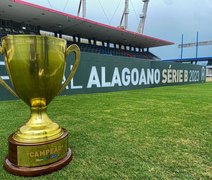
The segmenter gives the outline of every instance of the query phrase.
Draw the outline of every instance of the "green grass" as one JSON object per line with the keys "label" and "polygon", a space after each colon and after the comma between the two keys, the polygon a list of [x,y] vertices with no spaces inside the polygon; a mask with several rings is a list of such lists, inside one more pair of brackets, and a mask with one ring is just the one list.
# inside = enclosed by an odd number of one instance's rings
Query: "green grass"
{"label": "green grass", "polygon": [[[212,179],[212,83],[197,84],[182,86],[166,87],[99,94],[78,95],[58,97],[54,99],[48,108],[48,113],[51,118],[69,131],[70,135],[69,142],[73,152],[74,157],[71,163],[63,169],[54,173],[36,178],[37,179]],[[7,152],[7,137],[26,121],[29,111],[27,106],[22,101],[9,101],[5,102],[0,102],[0,162],[2,165]],[[1,179],[22,179],[22,177],[17,177],[7,173],[1,166],[0,168],[0,175]]]}

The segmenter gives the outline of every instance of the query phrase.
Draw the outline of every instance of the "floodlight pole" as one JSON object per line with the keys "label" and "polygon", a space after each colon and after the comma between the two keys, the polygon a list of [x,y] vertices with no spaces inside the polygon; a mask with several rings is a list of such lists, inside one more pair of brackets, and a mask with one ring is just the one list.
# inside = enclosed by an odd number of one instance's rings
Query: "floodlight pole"
{"label": "floodlight pole", "polygon": [[183,45],[184,41],[183,43],[184,39],[184,35],[182,33],[181,44],[181,60],[183,57]]}
{"label": "floodlight pole", "polygon": [[145,22],[147,13],[147,11],[149,0],[142,0],[144,4],[143,5],[143,10],[141,15],[140,13],[140,20],[139,25],[137,31],[139,33],[143,34]]}
{"label": "floodlight pole", "polygon": [[[124,12],[123,12],[119,27],[126,30],[128,27],[128,21],[129,7],[129,0],[125,0],[125,5]],[[123,19],[124,20],[124,24],[122,27]]]}
{"label": "floodlight pole", "polygon": [[199,40],[199,35],[197,31],[196,38],[196,59],[198,56],[198,47],[199,41],[198,38]]}
{"label": "floodlight pole", "polygon": [[77,16],[81,15],[80,14],[81,8],[82,10],[82,17],[85,18],[86,14],[86,0],[80,0],[78,9],[78,13]]}

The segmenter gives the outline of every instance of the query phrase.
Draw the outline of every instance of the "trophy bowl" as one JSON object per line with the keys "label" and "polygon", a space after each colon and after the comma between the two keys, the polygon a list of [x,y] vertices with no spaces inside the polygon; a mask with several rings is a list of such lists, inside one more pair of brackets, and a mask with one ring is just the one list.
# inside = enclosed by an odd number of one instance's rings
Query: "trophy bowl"
{"label": "trophy bowl", "polygon": [[[68,146],[68,132],[50,119],[46,112],[47,106],[52,100],[56,96],[63,91],[73,77],[77,69],[80,58],[80,51],[78,46],[74,44],[66,48],[66,40],[54,37],[50,37],[37,35],[10,35],[2,38],[2,46],[0,46],[0,53],[4,55],[6,67],[13,87],[13,89],[11,88],[0,78],[0,83],[14,95],[23,100],[31,109],[31,115],[26,124],[22,126],[14,133],[9,136],[8,140],[9,152],[4,164],[5,169],[13,174],[27,176],[35,176],[52,172],[63,167],[70,162],[72,155],[70,148]],[[75,62],[71,71],[65,82],[62,84],[66,63],[66,58],[71,52],[75,53]]]}

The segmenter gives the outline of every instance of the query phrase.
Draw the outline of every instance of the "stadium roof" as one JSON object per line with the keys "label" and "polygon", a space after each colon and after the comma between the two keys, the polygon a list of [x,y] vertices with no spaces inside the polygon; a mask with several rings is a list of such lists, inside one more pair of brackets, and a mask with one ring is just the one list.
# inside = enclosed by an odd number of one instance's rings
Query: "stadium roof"
{"label": "stadium roof", "polygon": [[83,18],[68,14],[58,11],[37,5],[33,4],[20,0],[5,0],[0,2],[0,19],[13,20],[13,21],[22,22],[33,25],[40,26],[42,30],[48,31],[55,32],[61,31],[63,34],[79,36],[83,38],[91,39],[95,39],[101,41],[108,41],[114,43],[125,45],[130,45],[143,48],[157,47],[160,46],[171,45],[175,43],[148,36],[130,31],[107,25]]}

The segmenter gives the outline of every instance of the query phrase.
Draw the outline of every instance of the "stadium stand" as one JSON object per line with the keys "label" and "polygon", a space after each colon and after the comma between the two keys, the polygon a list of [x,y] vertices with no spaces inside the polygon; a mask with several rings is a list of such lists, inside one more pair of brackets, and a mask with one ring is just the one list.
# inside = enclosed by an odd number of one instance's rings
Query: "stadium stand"
{"label": "stadium stand", "polygon": [[[133,57],[143,59],[159,60],[159,58],[153,54],[147,51],[148,52],[138,52],[127,50],[112,48],[102,46],[87,44],[81,43],[77,43],[77,44],[80,48],[81,51],[84,52],[94,53],[107,55],[116,56],[120,56]],[[11,34],[39,34],[32,31],[24,31],[22,30],[16,31],[9,28],[5,28],[8,30],[3,30],[0,26],[0,37],[5,36]],[[75,42],[68,41],[68,45],[70,45],[74,43]]]}
{"label": "stadium stand", "polygon": [[23,23],[19,23],[15,21],[10,20],[6,20],[0,19],[0,35],[4,36],[10,34],[40,34],[40,30],[39,26],[35,26],[28,24]]}
{"label": "stadium stand", "polygon": [[[148,51],[150,50],[145,51],[142,49],[137,48],[137,51],[135,47],[134,50],[127,50],[125,46],[125,49],[124,49],[112,47],[105,47],[103,42],[102,45],[100,45],[88,44],[70,41],[67,41],[69,45],[73,43],[77,43],[80,48],[82,52],[96,53],[101,54],[115,56],[122,56],[138,58],[143,59],[155,60],[159,60],[161,59]],[[34,26],[29,24],[14,22],[16,21],[6,20],[0,19],[0,37],[5,36],[10,34],[14,35],[15,34],[40,34],[40,30],[39,26]]]}
{"label": "stadium stand", "polygon": [[[75,43],[79,45],[82,51],[92,53],[96,53],[108,55],[113,56],[119,56],[134,57],[140,59],[159,60],[159,58],[153,54],[149,52],[149,49],[155,47],[170,45],[175,43],[164,40],[152,37],[116,27],[104,24],[62,12],[19,0],[14,1],[7,0],[1,1],[0,10],[0,31],[2,36],[10,34],[38,34],[45,35],[49,35],[66,39],[68,41],[68,44]],[[87,42],[81,41],[82,39],[86,39]],[[43,34],[42,31],[48,32]],[[21,12],[26,12],[24,14]],[[68,36],[67,38],[64,36]],[[98,41],[99,43],[95,43]]]}
{"label": "stadium stand", "polygon": [[[140,59],[151,60],[159,60],[161,59],[150,52],[149,53],[149,48],[144,48],[147,49],[142,48],[127,46],[128,45],[113,44],[113,47],[109,47],[111,43],[107,42],[104,42],[97,44],[96,42],[92,44],[91,45],[91,41],[88,40],[89,43],[85,43],[80,41],[80,37],[77,37],[79,41],[76,41],[74,36],[72,37],[73,41],[69,41],[71,40],[64,38],[67,40],[68,44],[69,45],[73,43],[76,43],[80,48],[82,52],[86,52],[93,53],[108,55],[113,56],[123,56],[131,58],[132,57]],[[17,34],[29,34],[40,35],[41,31],[40,26],[33,25],[22,22],[23,23],[10,20],[0,19],[0,37],[5,36],[12,34],[12,35]],[[44,35],[58,36],[58,34],[53,32],[49,32],[49,34],[47,33],[41,34]],[[68,36],[70,37],[70,35],[64,35],[60,33],[59,32],[59,37],[63,37]],[[32,19],[36,21],[36,18]]]}
{"label": "stadium stand", "polygon": [[[159,60],[159,58],[153,54],[147,51],[145,52],[140,52],[128,50],[124,50],[119,48],[114,48],[102,46],[96,45],[87,44],[81,43],[77,43],[77,44],[80,48],[82,52],[86,52],[93,53],[101,54],[115,56],[120,56],[133,57],[143,59]],[[68,41],[68,45],[69,45],[75,42],[69,42]]]}

